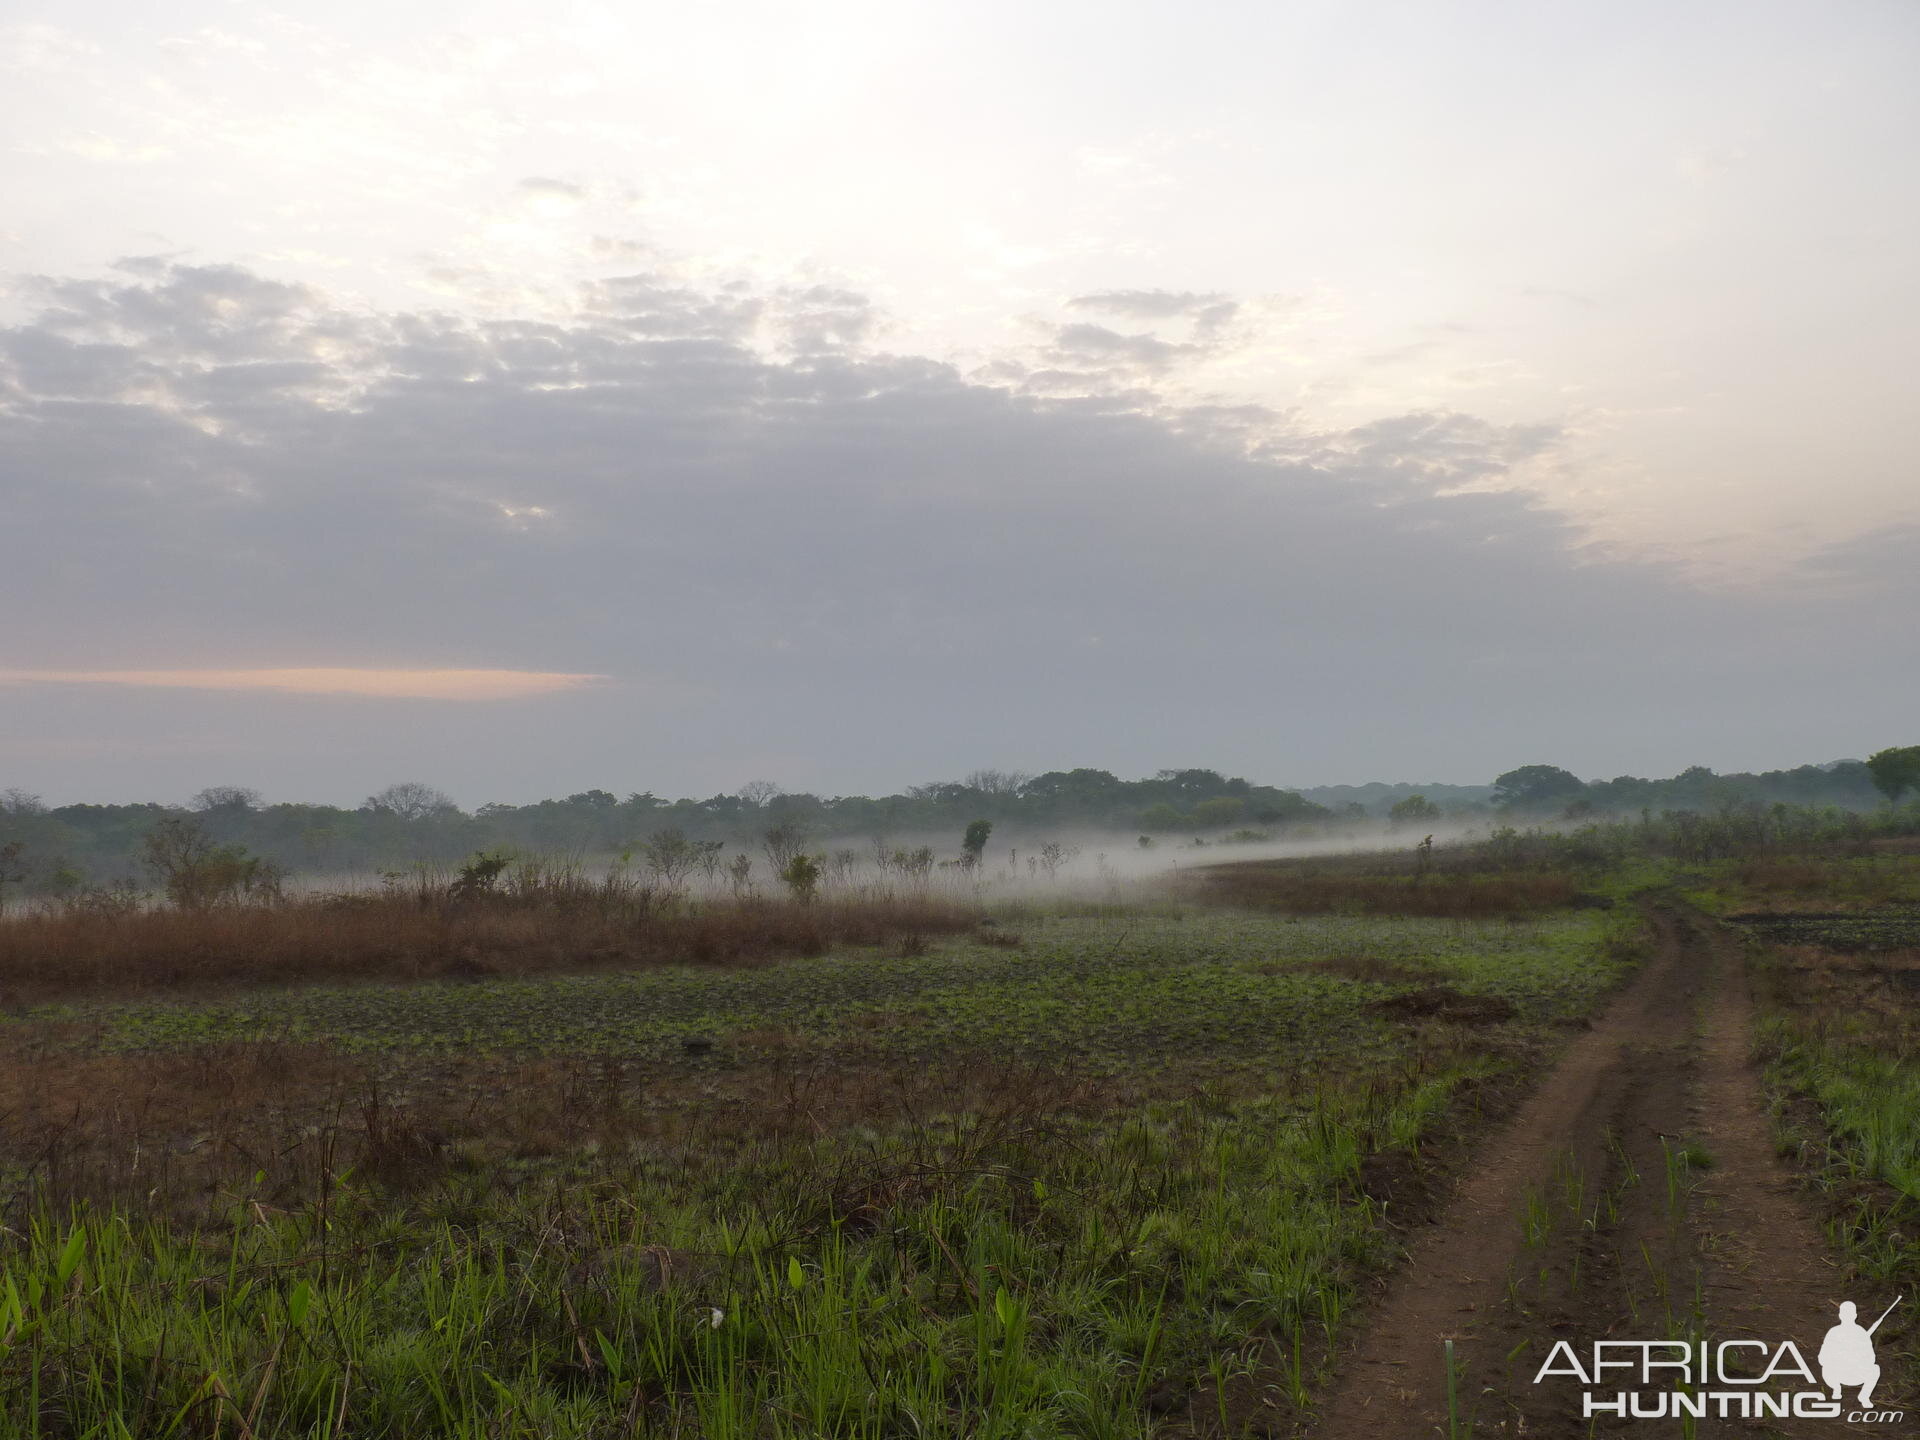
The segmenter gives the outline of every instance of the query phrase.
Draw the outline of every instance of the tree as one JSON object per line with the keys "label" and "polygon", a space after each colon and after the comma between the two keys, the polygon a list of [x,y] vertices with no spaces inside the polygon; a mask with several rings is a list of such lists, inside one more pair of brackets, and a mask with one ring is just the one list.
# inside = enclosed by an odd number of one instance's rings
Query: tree
{"label": "tree", "polygon": [[976,869],[982,861],[986,845],[993,828],[992,821],[981,819],[969,823],[965,830],[962,843],[963,853],[963,864],[969,869]]}
{"label": "tree", "polygon": [[1061,802],[1078,807],[1083,807],[1112,802],[1124,794],[1124,786],[1112,773],[1100,769],[1080,768],[1069,772],[1051,771],[1027,780],[1021,787],[1021,796],[1028,800],[1044,802]]}
{"label": "tree", "polygon": [[923,846],[911,850],[903,849],[877,852],[878,864],[882,871],[896,873],[909,885],[919,889],[925,885],[934,870],[935,856],[932,848]]}
{"label": "tree", "polygon": [[1176,829],[1182,826],[1185,818],[1177,808],[1165,802],[1160,802],[1146,808],[1137,816],[1138,826],[1149,831]]}
{"label": "tree", "polygon": [[1873,784],[1887,799],[1890,805],[1898,804],[1901,797],[1908,790],[1920,791],[1920,745],[1885,749],[1868,757],[1865,763]]}
{"label": "tree", "polygon": [[1394,827],[1416,826],[1438,820],[1441,815],[1440,807],[1421,794],[1413,794],[1397,802],[1390,807],[1388,817]]}
{"label": "tree", "polygon": [[731,891],[736,898],[741,898],[747,895],[751,889],[752,861],[748,855],[742,853],[735,856],[727,869],[728,878]]}
{"label": "tree", "polygon": [[513,862],[514,854],[506,849],[489,852],[476,852],[460,867],[456,878],[449,887],[450,898],[458,902],[473,902],[492,896],[499,878]]}
{"label": "tree", "polygon": [[1198,802],[1188,816],[1188,823],[1198,829],[1224,829],[1239,823],[1245,816],[1246,802],[1238,797],[1222,796]]}
{"label": "tree", "polygon": [[1050,881],[1057,879],[1058,873],[1062,866],[1069,864],[1081,853],[1079,847],[1067,845],[1057,841],[1048,841],[1040,847],[1038,862],[1040,868],[1044,869]]}
{"label": "tree", "polygon": [[796,853],[780,871],[780,878],[787,885],[794,900],[801,905],[811,904],[815,900],[822,873],[821,866],[815,858],[805,853]]}
{"label": "tree", "polygon": [[735,792],[738,798],[753,808],[762,808],[781,793],[781,787],[774,782],[767,780],[753,780],[743,785]]}
{"label": "tree", "polygon": [[[1156,773],[1156,781],[1171,791],[1173,799],[1196,802],[1226,793],[1232,793],[1235,782],[1229,781],[1213,770],[1199,768],[1179,769],[1164,769]],[[1246,781],[1237,782],[1240,790],[1248,789]]]}
{"label": "tree", "polygon": [[1014,797],[1032,776],[1025,772],[983,768],[974,770],[964,777],[963,784],[969,788],[982,794],[995,797]]}
{"label": "tree", "polygon": [[201,812],[245,813],[260,809],[263,797],[257,789],[243,786],[214,786],[203,789],[193,796],[189,803],[193,810]]}
{"label": "tree", "polygon": [[763,848],[774,875],[784,878],[788,868],[804,847],[807,837],[807,829],[795,820],[784,820],[767,828],[762,834]]}
{"label": "tree", "polygon": [[457,806],[450,796],[435,788],[419,782],[401,782],[389,786],[366,799],[361,809],[391,815],[407,823],[457,813]]}
{"label": "tree", "polygon": [[1556,766],[1536,764],[1520,767],[1500,775],[1495,781],[1494,802],[1498,805],[1528,810],[1559,807],[1583,795],[1587,787],[1577,776]]}
{"label": "tree", "polygon": [[1305,799],[1297,793],[1266,786],[1251,786],[1247,796],[1251,818],[1262,824],[1268,824],[1326,818],[1332,813],[1325,807]]}
{"label": "tree", "polygon": [[669,827],[658,832],[638,846],[649,872],[664,889],[680,890],[696,868],[715,865],[724,842],[692,840],[681,829]]}
{"label": "tree", "polygon": [[174,815],[160,819],[142,839],[142,863],[161,884],[170,901],[182,909],[199,910],[217,905],[278,899],[283,872],[262,858],[249,856],[242,846],[217,844],[198,818]]}
{"label": "tree", "polygon": [[23,858],[25,847],[24,842],[16,841],[0,844],[0,913],[4,913],[6,884],[25,881],[28,870]]}

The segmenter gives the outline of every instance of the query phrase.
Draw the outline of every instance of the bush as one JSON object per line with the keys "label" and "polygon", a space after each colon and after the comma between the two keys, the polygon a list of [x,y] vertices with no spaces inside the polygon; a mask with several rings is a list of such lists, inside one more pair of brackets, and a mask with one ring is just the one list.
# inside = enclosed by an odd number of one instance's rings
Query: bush
{"label": "bush", "polygon": [[780,873],[780,878],[787,886],[794,900],[803,905],[811,905],[816,898],[822,874],[821,866],[815,857],[802,853],[793,856]]}

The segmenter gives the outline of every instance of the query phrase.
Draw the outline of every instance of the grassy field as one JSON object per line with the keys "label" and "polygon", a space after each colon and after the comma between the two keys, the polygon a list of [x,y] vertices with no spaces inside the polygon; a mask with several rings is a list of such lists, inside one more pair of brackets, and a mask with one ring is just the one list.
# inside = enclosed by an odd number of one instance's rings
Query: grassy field
{"label": "grassy field", "polygon": [[1746,935],[1762,1008],[1758,1043],[1767,1064],[1784,1138],[1807,1168],[1823,1199],[1831,1233],[1867,1275],[1902,1282],[1920,1265],[1920,859],[1911,854],[1880,855],[1742,868],[1703,889],[1704,897]]}
{"label": "grassy field", "polygon": [[159,987],[119,1000],[103,985],[13,1014],[0,1030],[14,1101],[3,1118],[8,1228],[0,1244],[0,1414],[11,1433],[48,1436],[1082,1436],[1291,1431],[1364,1280],[1393,1254],[1392,1216],[1417,1201],[1433,1156],[1557,1045],[1631,960],[1627,919],[1593,908],[1453,919],[1359,913],[1295,915],[1146,898],[1138,905],[1022,904],[806,956],[744,945],[732,961],[384,983]]}
{"label": "grassy field", "polygon": [[1002,900],[963,889],[826,893],[817,903],[673,896],[566,881],[474,901],[446,892],[306,900],[198,914],[156,908],[18,917],[0,929],[0,1397],[0,1433],[42,1437],[303,1437],[872,1437],[1293,1436],[1313,1431],[1363,1307],[1483,1138],[1659,939],[1671,975],[1689,901],[1745,936],[1777,1118],[1858,1276],[1893,1282],[1912,1268],[1920,1218],[1920,857],[1849,830],[1824,843],[1645,824],[1569,835],[1500,835],[1479,849],[1228,865],[1119,889]]}

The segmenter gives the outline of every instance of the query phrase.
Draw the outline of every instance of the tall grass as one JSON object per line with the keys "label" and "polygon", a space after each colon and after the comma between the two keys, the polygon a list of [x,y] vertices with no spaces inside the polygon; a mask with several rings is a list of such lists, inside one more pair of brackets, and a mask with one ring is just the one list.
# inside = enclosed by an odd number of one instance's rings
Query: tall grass
{"label": "tall grass", "polygon": [[910,891],[829,895],[811,904],[757,897],[695,899],[671,892],[579,879],[513,892],[460,897],[450,886],[422,884],[403,890],[295,898],[282,903],[33,913],[0,918],[0,1003],[16,1005],[51,999],[221,986],[524,975],[661,963],[742,964],[823,952],[836,944],[873,944],[964,930],[976,923],[977,911],[954,900]]}

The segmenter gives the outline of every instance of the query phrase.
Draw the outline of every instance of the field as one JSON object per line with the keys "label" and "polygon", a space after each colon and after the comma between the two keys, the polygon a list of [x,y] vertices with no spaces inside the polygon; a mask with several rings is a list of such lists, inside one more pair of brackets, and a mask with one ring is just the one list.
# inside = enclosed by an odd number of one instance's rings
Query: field
{"label": "field", "polygon": [[[312,900],[244,916],[166,913],[9,921],[45,947],[120,959],[70,969],[23,963],[0,1032],[8,1099],[0,1116],[0,1430],[49,1437],[1011,1437],[1580,1433],[1555,1386],[1528,1387],[1546,1335],[1644,1322],[1680,1335],[1723,1333],[1738,1305],[1788,1304],[1794,1254],[1779,1262],[1771,1299],[1741,1292],[1742,1276],[1716,1237],[1739,1224],[1771,1227],[1805,1261],[1805,1287],[1840,1263],[1858,1282],[1911,1274],[1920,1078],[1909,1059],[1914,858],[1819,856],[1811,865],[1449,856],[1432,874],[1402,858],[1225,867],[1178,881],[1024,897],[824,896],[818,904],[531,896],[464,908],[447,897],[391,896],[349,908],[358,949],[329,949]],[[1783,1135],[1809,1199],[1749,1215],[1766,1197]],[[1747,1059],[1756,1034],[1766,1045],[1772,1112]]]}
{"label": "field", "polygon": [[1882,860],[1852,865],[1855,874],[1824,887],[1824,897],[1845,899],[1867,889],[1880,903],[1855,903],[1847,909],[1806,909],[1804,893],[1758,894],[1763,906],[1728,917],[1750,939],[1763,1009],[1759,1036],[1786,1139],[1817,1185],[1829,1234],[1871,1277],[1904,1283],[1920,1268],[1920,867]]}

